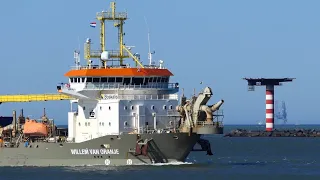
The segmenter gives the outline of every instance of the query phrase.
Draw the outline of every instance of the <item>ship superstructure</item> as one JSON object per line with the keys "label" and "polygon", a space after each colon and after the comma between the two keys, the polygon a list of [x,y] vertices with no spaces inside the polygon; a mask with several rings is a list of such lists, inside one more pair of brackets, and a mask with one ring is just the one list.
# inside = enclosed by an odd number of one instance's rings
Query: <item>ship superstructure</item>
{"label": "ship superstructure", "polygon": [[[142,65],[139,54],[131,52],[132,47],[124,45],[123,36],[123,26],[127,16],[126,12],[116,12],[115,2],[110,2],[110,11],[98,12],[96,16],[100,23],[100,50],[91,50],[92,39],[88,38],[84,44],[86,64],[80,65],[80,55],[79,51],[74,51],[75,66],[64,75],[68,78],[68,83],[58,84],[57,89],[60,94],[70,100],[71,104],[76,103],[76,111],[72,106],[68,116],[68,134],[64,136],[57,132],[53,121],[36,121],[28,118],[22,125],[15,120],[4,131],[10,134],[10,139],[0,153],[4,155],[0,162],[0,166],[16,164],[23,165],[102,165],[130,165],[138,163],[146,163],[178,161],[184,161],[191,151],[207,151],[207,154],[212,155],[209,141],[200,138],[202,134],[223,134],[223,125],[219,118],[222,114],[214,114],[225,101],[222,100],[213,105],[206,105],[212,95],[211,88],[207,87],[197,95],[188,100],[183,94],[179,102],[178,94],[179,90],[179,83],[170,81],[173,75],[164,65],[161,59],[158,64],[152,61],[152,54],[149,50],[148,58],[151,62],[147,65]],[[118,31],[119,50],[108,50],[105,33],[107,21],[111,21]],[[135,62],[133,66],[125,62],[125,58],[130,58]],[[196,143],[201,145],[201,149],[193,149]],[[20,156],[11,161],[7,160],[12,156]],[[98,63],[92,60],[98,58]]]}
{"label": "ship superstructure", "polygon": [[[79,62],[79,53],[75,51],[75,58],[76,66],[64,75],[69,78],[69,82],[59,87],[59,92],[75,98],[78,105],[76,112],[69,112],[68,117],[68,123],[69,135],[68,140],[76,142],[81,142],[107,135],[118,135],[122,133],[144,133],[150,130],[175,129],[174,125],[178,125],[176,119],[168,114],[173,111],[178,104],[178,97],[176,93],[179,91],[178,83],[170,83],[170,78],[173,74],[169,70],[164,67],[161,61],[159,65],[152,64],[146,65],[142,65],[139,55],[131,52],[128,47],[123,44],[123,27],[124,23],[127,18],[127,13],[123,12],[119,13],[115,11],[115,3],[111,1],[111,11],[105,12],[97,13],[97,18],[100,22],[101,35],[100,40],[101,49],[97,51],[91,50],[91,39],[88,38],[84,45],[85,49],[85,58],[88,64],[81,66]],[[119,50],[106,50],[105,31],[107,25],[106,21],[112,21],[118,29]],[[124,59],[131,57],[137,64],[133,67],[128,64],[124,64]],[[92,58],[97,58],[100,62],[96,65]]]}

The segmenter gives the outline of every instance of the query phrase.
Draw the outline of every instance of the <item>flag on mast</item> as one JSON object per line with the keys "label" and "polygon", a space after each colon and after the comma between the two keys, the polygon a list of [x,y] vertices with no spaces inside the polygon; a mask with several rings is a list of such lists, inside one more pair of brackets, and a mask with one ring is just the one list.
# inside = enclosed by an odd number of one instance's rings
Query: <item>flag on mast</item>
{"label": "flag on mast", "polygon": [[90,23],[90,27],[91,27],[95,28],[96,26],[96,22],[92,22]]}

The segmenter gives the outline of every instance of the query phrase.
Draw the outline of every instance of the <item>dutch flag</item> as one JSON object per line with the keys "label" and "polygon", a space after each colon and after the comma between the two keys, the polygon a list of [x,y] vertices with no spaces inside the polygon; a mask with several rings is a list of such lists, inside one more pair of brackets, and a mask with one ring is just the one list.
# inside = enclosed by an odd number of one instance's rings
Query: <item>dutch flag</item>
{"label": "dutch flag", "polygon": [[90,23],[90,27],[91,27],[95,28],[96,26],[96,22],[92,22]]}

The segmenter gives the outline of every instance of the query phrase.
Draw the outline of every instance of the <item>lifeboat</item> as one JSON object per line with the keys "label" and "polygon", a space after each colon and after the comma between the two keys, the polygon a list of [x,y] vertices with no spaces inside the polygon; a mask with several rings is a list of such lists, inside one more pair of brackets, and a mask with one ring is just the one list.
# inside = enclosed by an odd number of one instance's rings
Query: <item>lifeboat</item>
{"label": "lifeboat", "polygon": [[48,129],[47,125],[36,121],[37,120],[26,120],[26,121],[24,125],[23,133],[26,135],[33,136],[47,136],[48,134]]}

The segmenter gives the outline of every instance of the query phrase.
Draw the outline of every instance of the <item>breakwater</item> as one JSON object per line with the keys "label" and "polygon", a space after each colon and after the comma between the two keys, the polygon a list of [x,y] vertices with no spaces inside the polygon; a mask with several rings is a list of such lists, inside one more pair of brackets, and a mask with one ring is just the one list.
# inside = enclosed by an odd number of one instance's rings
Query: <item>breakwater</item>
{"label": "breakwater", "polygon": [[266,131],[258,130],[251,130],[239,129],[235,129],[237,130],[232,130],[231,132],[224,135],[224,137],[320,137],[320,130],[312,129],[304,129],[284,130],[275,130],[270,132]]}

